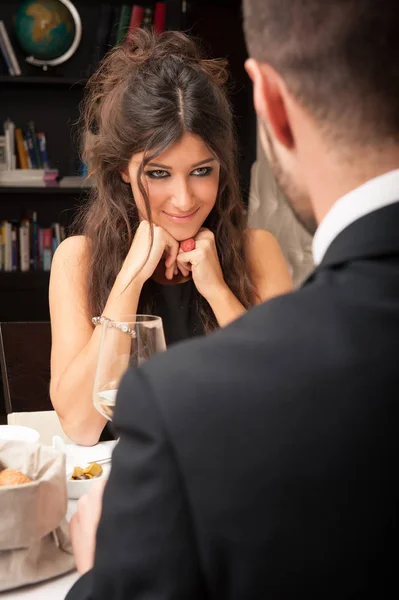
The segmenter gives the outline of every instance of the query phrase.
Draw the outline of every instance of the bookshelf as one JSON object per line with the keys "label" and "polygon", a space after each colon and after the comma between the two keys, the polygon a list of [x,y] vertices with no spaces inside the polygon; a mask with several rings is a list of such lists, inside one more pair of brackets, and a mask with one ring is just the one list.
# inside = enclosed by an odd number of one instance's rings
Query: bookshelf
{"label": "bookshelf", "polygon": [[[58,169],[61,176],[77,175],[79,167],[76,123],[79,116],[79,106],[89,74],[97,39],[102,5],[109,4],[114,11],[123,4],[134,4],[134,0],[113,0],[109,2],[97,0],[73,0],[82,20],[83,34],[81,43],[75,55],[67,62],[46,72],[26,63],[13,36],[13,17],[22,0],[2,0],[0,7],[0,17],[5,23],[22,71],[22,76],[9,76],[4,60],[0,59],[0,124],[8,117],[23,128],[30,119],[35,122],[36,130],[46,132],[51,167]],[[250,168],[255,158],[256,136],[256,121],[253,109],[251,84],[244,70],[246,51],[241,22],[241,0],[166,0],[166,27],[176,22],[176,15],[184,2],[187,10],[180,18],[180,26],[200,38],[211,56],[228,58],[234,87],[231,98],[236,117],[240,151],[239,163],[242,186],[245,194],[249,188]],[[39,225],[46,227],[57,221],[67,228],[71,223],[79,206],[87,200],[88,190],[80,187],[0,185],[0,220],[19,220],[24,211],[37,211]],[[10,273],[0,272],[0,321],[11,320],[48,320],[48,272],[31,271],[27,273],[14,272]],[[150,0],[137,0],[138,4],[146,6],[153,4]]]}
{"label": "bookshelf", "polygon": [[87,82],[87,77],[78,79],[69,77],[62,77],[60,76],[56,77],[49,75],[36,75],[18,76],[4,75],[0,75],[0,84],[10,86],[24,87],[27,86],[43,86],[52,87],[52,86],[65,88],[77,86],[84,87]]}
{"label": "bookshelf", "polygon": [[[49,186],[44,184],[40,185],[28,185],[24,186],[8,185],[0,185],[0,195],[19,194],[23,193],[28,194],[40,194],[50,198],[55,195],[56,196],[60,194],[76,194],[81,192],[85,188],[81,187],[75,187]],[[1,204],[1,197],[0,202]]]}

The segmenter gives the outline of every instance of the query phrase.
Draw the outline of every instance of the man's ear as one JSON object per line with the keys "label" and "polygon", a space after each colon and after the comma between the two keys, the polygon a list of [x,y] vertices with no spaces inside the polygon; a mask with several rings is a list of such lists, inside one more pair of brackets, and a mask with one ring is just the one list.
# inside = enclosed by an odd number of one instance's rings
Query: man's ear
{"label": "man's ear", "polygon": [[253,83],[254,93],[254,101],[255,109],[260,118],[266,123],[271,134],[275,138],[284,146],[291,149],[293,145],[293,137],[287,112],[285,102],[285,97],[283,91],[284,87],[282,79],[274,69],[267,64],[260,63],[253,59],[248,59],[244,65]]}

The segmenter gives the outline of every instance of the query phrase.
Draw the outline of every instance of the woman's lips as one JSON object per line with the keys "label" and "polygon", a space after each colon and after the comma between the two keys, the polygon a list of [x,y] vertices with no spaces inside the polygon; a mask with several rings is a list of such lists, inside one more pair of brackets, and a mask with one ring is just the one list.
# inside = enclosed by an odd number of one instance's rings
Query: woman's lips
{"label": "woman's lips", "polygon": [[179,223],[181,224],[189,222],[197,213],[199,209],[198,207],[197,209],[192,212],[188,214],[183,215],[179,215],[168,213],[164,211],[163,212],[164,215],[170,220],[175,223]]}

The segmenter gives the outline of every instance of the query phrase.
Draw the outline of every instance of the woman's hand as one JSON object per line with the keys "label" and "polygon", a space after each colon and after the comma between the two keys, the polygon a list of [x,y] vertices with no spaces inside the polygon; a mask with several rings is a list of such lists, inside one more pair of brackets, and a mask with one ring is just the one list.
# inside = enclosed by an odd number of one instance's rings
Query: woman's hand
{"label": "woman's hand", "polygon": [[177,256],[177,263],[181,271],[186,270],[191,270],[194,283],[198,291],[209,302],[218,296],[221,292],[226,290],[226,284],[224,280],[222,271],[217,252],[214,235],[209,229],[201,229],[195,238],[196,245],[194,250],[187,252],[180,250]]}
{"label": "woman's hand", "polygon": [[[143,285],[153,274],[156,268],[163,257],[165,258],[165,275],[167,279],[171,280],[176,272],[177,268],[176,263],[176,259],[179,249],[179,243],[168,233],[162,228],[155,225],[150,225],[149,221],[143,220],[140,224],[135,235],[130,249],[127,255],[118,277],[128,284],[134,279],[139,285]],[[151,248],[151,226],[153,229],[153,243]]]}

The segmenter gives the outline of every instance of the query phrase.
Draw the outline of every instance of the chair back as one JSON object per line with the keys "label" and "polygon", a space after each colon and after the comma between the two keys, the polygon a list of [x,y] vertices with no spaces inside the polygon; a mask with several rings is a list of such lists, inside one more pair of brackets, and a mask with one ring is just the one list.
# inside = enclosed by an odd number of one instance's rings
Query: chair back
{"label": "chair back", "polygon": [[50,322],[1,322],[0,327],[0,360],[4,394],[5,409],[7,414],[12,413],[53,410],[49,394],[50,376],[51,332]]}

